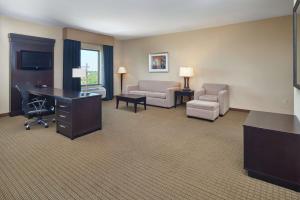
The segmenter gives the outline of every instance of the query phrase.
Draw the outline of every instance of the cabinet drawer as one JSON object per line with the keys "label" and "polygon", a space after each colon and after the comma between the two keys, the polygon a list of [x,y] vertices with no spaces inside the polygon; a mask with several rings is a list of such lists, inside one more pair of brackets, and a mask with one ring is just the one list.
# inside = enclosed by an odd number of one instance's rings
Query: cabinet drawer
{"label": "cabinet drawer", "polygon": [[58,99],[56,103],[56,110],[60,110],[68,112],[71,112],[72,106],[72,105],[71,101],[66,100]]}
{"label": "cabinet drawer", "polygon": [[73,139],[72,134],[72,128],[70,124],[60,121],[57,121],[57,132],[62,134],[63,135],[72,139]]}
{"label": "cabinet drawer", "polygon": [[59,121],[65,122],[71,124],[72,120],[71,118],[71,114],[69,112],[63,111],[58,109],[56,112],[56,120]]}

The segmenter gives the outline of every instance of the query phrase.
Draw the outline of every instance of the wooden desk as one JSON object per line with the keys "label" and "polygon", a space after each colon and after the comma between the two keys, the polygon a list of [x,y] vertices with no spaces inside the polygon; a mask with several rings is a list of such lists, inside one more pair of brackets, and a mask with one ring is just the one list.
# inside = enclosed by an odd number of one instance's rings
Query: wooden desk
{"label": "wooden desk", "polygon": [[93,132],[97,130],[102,129],[102,99],[100,94],[92,93],[85,93],[79,92],[69,91],[53,88],[32,88],[27,91],[34,95],[54,97],[56,101],[56,131],[61,134],[72,139]]}
{"label": "wooden desk", "polygon": [[270,113],[264,112],[251,111],[244,125],[244,167],[248,172],[249,176],[298,191],[300,191],[300,155],[299,157],[300,149],[300,123],[296,116],[292,115]]}

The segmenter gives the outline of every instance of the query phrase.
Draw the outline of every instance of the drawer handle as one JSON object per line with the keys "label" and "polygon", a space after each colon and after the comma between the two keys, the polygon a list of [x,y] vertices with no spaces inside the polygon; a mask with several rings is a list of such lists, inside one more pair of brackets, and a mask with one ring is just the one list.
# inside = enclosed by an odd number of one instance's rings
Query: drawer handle
{"label": "drawer handle", "polygon": [[59,115],[59,117],[63,118],[67,118],[66,117],[65,115]]}
{"label": "drawer handle", "polygon": [[67,126],[59,125],[60,127],[65,129],[66,127]]}
{"label": "drawer handle", "polygon": [[68,106],[60,105],[58,106],[61,108],[66,108]]}

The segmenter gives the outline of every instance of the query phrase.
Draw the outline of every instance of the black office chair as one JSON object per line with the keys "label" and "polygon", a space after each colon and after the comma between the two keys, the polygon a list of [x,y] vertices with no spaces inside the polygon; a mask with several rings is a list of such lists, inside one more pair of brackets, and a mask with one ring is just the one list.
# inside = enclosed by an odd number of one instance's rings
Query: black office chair
{"label": "black office chair", "polygon": [[[27,90],[21,86],[19,85],[15,85],[15,87],[19,92],[21,96],[22,102],[22,111],[24,114],[28,119],[24,124],[26,128],[26,130],[30,130],[30,126],[37,124],[42,125],[46,128],[50,127],[49,126],[47,122],[43,117],[44,116],[51,114],[54,112],[54,108],[52,106],[48,107],[47,106],[47,102],[46,98],[42,97],[40,97],[34,98],[30,100],[30,96]],[[29,120],[33,118],[37,118],[36,119],[31,121]]]}

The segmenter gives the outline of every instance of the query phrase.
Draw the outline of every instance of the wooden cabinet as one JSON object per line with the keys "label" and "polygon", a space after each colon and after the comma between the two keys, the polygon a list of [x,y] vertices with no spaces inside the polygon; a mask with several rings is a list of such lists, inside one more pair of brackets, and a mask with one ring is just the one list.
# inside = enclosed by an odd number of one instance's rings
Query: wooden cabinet
{"label": "wooden cabinet", "polygon": [[56,108],[57,132],[63,135],[72,139],[94,131],[98,130],[102,128],[101,117],[102,109],[101,96],[88,96],[90,97],[74,98],[57,98],[56,103]]}
{"label": "wooden cabinet", "polygon": [[298,191],[300,191],[300,128],[299,120],[295,116],[291,115],[279,114],[263,112],[251,111],[244,125],[244,167],[248,172],[249,176]]}

